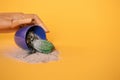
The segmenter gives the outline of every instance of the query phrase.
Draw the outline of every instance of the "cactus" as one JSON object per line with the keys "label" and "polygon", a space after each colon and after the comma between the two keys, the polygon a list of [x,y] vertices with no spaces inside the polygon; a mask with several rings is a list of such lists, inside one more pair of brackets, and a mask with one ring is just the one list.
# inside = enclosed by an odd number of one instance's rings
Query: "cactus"
{"label": "cactus", "polygon": [[47,54],[53,51],[54,47],[54,45],[50,42],[46,40],[35,40],[34,39],[33,44],[34,49],[35,49],[39,52]]}
{"label": "cactus", "polygon": [[54,49],[54,45],[50,42],[47,40],[43,40],[31,31],[30,33],[29,31],[27,38],[26,43],[27,41],[28,46],[32,51],[30,52],[36,52],[36,51],[47,54],[53,51]]}

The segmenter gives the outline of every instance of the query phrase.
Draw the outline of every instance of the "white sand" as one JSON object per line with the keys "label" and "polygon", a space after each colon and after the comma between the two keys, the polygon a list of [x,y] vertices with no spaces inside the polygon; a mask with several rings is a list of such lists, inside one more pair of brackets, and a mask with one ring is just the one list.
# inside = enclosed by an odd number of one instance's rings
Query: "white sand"
{"label": "white sand", "polygon": [[55,50],[52,52],[48,54],[39,53],[39,52],[31,54],[28,54],[28,51],[26,51],[20,48],[15,48],[11,49],[11,50],[7,52],[7,56],[11,57],[12,58],[23,62],[32,63],[42,63],[51,61],[55,61],[58,60],[58,56],[59,54],[57,50]]}

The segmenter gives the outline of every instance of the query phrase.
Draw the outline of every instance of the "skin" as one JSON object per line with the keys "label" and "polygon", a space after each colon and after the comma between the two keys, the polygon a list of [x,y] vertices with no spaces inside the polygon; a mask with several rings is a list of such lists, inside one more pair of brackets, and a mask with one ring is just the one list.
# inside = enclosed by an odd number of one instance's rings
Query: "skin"
{"label": "skin", "polygon": [[38,16],[34,14],[30,14],[18,13],[0,13],[0,33],[5,33],[17,31],[19,28],[24,27],[24,25],[29,25],[33,24],[41,26],[45,31],[46,32],[50,32],[48,30],[42,21]]}

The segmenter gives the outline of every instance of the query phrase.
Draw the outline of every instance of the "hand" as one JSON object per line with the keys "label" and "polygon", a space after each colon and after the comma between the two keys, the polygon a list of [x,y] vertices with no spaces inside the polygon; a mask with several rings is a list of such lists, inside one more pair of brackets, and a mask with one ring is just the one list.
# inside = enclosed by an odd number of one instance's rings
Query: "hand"
{"label": "hand", "polygon": [[5,32],[5,33],[8,32],[12,32],[17,30],[21,27],[24,27],[24,25],[28,25],[35,24],[40,26],[46,31],[44,32],[48,32],[48,30],[45,26],[44,24],[38,16],[34,14],[30,14],[18,13],[0,13],[0,33]]}

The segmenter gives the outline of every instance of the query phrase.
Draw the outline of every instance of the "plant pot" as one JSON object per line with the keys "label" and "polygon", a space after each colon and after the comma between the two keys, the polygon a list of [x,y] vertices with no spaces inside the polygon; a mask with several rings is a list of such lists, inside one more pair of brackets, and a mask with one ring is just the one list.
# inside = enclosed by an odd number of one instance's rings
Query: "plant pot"
{"label": "plant pot", "polygon": [[26,50],[30,50],[26,42],[26,37],[28,32],[31,31],[32,31],[41,38],[41,39],[46,40],[46,34],[44,30],[42,30],[44,29],[37,25],[29,25],[31,26],[26,26],[22,28],[21,28],[15,33],[15,37],[14,38],[17,45],[21,48]]}

